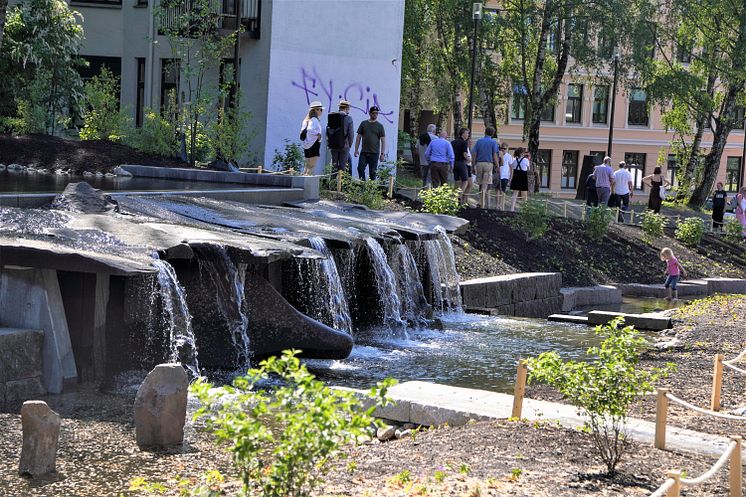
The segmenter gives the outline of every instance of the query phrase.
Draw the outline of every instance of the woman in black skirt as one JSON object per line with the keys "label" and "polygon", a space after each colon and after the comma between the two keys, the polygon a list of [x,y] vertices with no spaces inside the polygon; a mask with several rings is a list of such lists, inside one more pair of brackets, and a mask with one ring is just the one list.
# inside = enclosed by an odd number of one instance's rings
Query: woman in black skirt
{"label": "woman in black skirt", "polygon": [[510,187],[514,193],[513,195],[511,211],[515,210],[517,198],[520,196],[523,200],[527,200],[528,194],[528,172],[530,168],[530,161],[527,152],[521,147],[517,148],[514,156],[515,158],[512,164]]}

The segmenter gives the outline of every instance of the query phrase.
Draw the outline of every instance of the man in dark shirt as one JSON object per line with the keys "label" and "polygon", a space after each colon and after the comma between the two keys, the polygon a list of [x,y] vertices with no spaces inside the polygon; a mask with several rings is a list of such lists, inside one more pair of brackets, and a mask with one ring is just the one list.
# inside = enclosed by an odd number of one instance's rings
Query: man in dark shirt
{"label": "man in dark shirt", "polygon": [[716,191],[713,194],[713,210],[712,214],[713,224],[713,229],[723,230],[723,220],[725,207],[727,203],[727,194],[723,188],[724,186],[722,182],[718,182]]}
{"label": "man in dark shirt", "polygon": [[[383,126],[377,119],[380,109],[376,106],[372,106],[369,111],[369,119],[360,123],[357,131],[357,135],[355,145],[355,157],[359,157],[357,169],[359,178],[365,180],[365,171],[367,165],[370,180],[376,179],[376,171],[379,160],[385,160],[385,131]],[[362,140],[362,150],[359,149]]]}

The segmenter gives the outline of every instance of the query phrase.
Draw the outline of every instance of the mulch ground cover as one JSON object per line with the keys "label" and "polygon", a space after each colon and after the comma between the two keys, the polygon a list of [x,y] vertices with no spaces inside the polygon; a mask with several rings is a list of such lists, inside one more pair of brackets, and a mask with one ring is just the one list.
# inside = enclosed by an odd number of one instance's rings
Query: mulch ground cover
{"label": "mulch ground cover", "polygon": [[40,168],[69,170],[74,174],[81,174],[85,171],[108,173],[121,164],[130,164],[169,167],[189,167],[189,165],[175,158],[143,153],[124,145],[107,141],[95,140],[87,141],[69,140],[42,134],[16,136],[8,134],[0,134],[0,162],[7,165],[13,163]]}

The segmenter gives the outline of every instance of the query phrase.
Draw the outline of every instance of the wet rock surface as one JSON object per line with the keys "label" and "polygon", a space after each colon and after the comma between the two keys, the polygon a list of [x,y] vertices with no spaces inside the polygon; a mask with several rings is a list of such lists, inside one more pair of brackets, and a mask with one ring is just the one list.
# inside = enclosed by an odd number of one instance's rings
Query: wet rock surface
{"label": "wet rock surface", "polygon": [[21,415],[23,434],[23,446],[19,466],[19,474],[32,477],[41,476],[54,472],[60,429],[60,416],[49,408],[44,401],[26,401],[21,408]]}

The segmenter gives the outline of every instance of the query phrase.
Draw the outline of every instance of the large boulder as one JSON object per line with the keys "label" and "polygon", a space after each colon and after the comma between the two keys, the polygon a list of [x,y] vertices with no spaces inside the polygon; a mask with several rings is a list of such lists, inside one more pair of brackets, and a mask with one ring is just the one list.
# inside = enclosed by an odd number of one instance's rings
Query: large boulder
{"label": "large boulder", "polygon": [[186,373],[180,364],[159,364],[151,371],[140,386],[136,395],[134,409],[134,416],[136,428],[136,439],[139,447],[161,448],[181,444],[183,440],[183,430],[185,423],[189,381]]}
{"label": "large boulder", "polygon": [[60,427],[60,416],[49,408],[44,401],[28,401],[23,404],[21,411],[23,442],[19,470],[19,474],[33,477],[47,474],[55,471],[56,452],[58,446]]}

